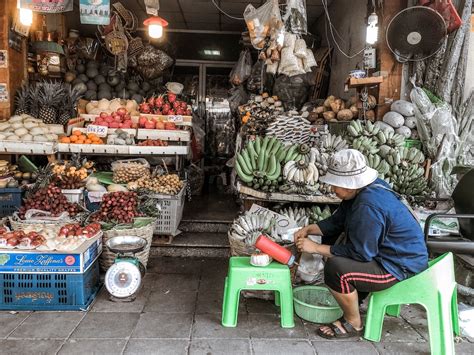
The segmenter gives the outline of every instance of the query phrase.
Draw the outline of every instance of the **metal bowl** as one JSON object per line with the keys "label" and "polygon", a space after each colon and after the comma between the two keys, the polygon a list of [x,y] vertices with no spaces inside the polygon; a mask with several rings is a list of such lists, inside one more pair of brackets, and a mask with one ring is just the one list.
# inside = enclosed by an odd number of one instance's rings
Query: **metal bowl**
{"label": "metal bowl", "polygon": [[135,236],[117,236],[111,238],[106,241],[106,245],[109,250],[115,253],[136,253],[142,251],[146,247],[147,243],[145,239]]}

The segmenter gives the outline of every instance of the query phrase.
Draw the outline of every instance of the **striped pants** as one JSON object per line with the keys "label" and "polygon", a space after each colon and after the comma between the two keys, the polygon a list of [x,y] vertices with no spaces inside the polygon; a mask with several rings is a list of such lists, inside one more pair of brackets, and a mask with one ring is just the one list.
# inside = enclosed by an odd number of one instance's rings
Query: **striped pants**
{"label": "striped pants", "polygon": [[382,290],[388,288],[399,281],[393,275],[389,273],[376,261],[364,262],[357,261],[349,258],[339,257],[330,257],[326,262],[324,271],[325,281],[326,285],[331,289],[339,293],[347,294],[356,290],[360,293],[368,293]]}

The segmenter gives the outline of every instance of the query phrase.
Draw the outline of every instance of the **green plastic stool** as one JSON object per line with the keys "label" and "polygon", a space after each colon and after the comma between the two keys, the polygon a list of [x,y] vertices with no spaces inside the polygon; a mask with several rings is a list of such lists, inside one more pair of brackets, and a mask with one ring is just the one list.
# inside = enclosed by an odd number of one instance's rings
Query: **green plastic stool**
{"label": "green plastic stool", "polygon": [[262,290],[275,291],[275,304],[280,307],[281,315],[281,327],[286,328],[291,328],[295,327],[293,315],[293,296],[290,272],[288,266],[274,262],[265,267],[257,267],[250,265],[250,257],[231,257],[229,263],[228,275],[225,282],[222,316],[222,325],[226,327],[236,327],[237,323],[238,311],[240,294],[241,290]]}
{"label": "green plastic stool", "polygon": [[429,268],[423,272],[399,283],[383,291],[375,292],[370,295],[366,321],[364,338],[371,341],[379,342],[381,337],[384,315],[399,317],[401,304],[420,304],[427,310],[431,354],[454,354],[454,347],[453,330],[456,335],[460,334],[458,319],[457,297],[453,257],[453,253],[447,253],[429,262]]}

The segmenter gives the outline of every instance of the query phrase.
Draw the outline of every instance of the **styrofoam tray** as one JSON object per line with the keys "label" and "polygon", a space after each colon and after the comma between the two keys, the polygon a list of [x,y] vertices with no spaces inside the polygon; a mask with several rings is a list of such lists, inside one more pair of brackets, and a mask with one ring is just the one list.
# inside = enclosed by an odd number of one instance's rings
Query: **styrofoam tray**
{"label": "styrofoam tray", "polygon": [[79,153],[102,154],[122,154],[126,155],[129,154],[129,146],[112,145],[92,144],[78,144],[58,143],[58,152],[67,153]]}
{"label": "styrofoam tray", "polygon": [[148,139],[157,139],[169,141],[180,141],[187,142],[191,140],[191,136],[189,131],[181,130],[168,130],[146,129],[138,129],[137,134],[137,139],[141,140]]}
{"label": "styrofoam tray", "polygon": [[134,155],[167,155],[171,156],[176,155],[188,155],[189,151],[189,146],[164,146],[160,147],[154,146],[129,146],[129,154]]}
{"label": "styrofoam tray", "polygon": [[49,155],[55,153],[56,143],[54,142],[27,142],[5,141],[0,141],[0,152],[3,152],[13,154],[26,154]]}

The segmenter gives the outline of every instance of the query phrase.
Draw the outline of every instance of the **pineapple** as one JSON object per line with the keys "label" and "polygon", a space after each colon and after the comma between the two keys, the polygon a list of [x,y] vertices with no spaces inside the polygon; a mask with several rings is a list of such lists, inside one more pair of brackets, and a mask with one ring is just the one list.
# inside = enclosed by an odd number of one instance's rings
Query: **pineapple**
{"label": "pineapple", "polygon": [[77,104],[77,102],[82,95],[78,90],[72,89],[69,85],[65,90],[65,104],[62,109],[59,116],[58,123],[64,125],[66,125],[71,118],[75,116],[75,112]]}
{"label": "pineapple", "polygon": [[16,108],[15,111],[15,115],[28,114],[29,112],[29,90],[28,86],[25,85],[18,89],[15,99],[15,104]]}
{"label": "pineapple", "polygon": [[28,88],[28,98],[30,110],[29,114],[34,117],[38,119],[39,111],[39,104],[38,99],[40,92],[40,86],[38,85],[30,85]]}
{"label": "pineapple", "polygon": [[63,87],[61,83],[45,82],[41,85],[39,100],[40,107],[39,110],[38,118],[42,120],[45,124],[52,124],[56,123],[57,117],[57,107],[59,103],[63,101],[65,92]]}

